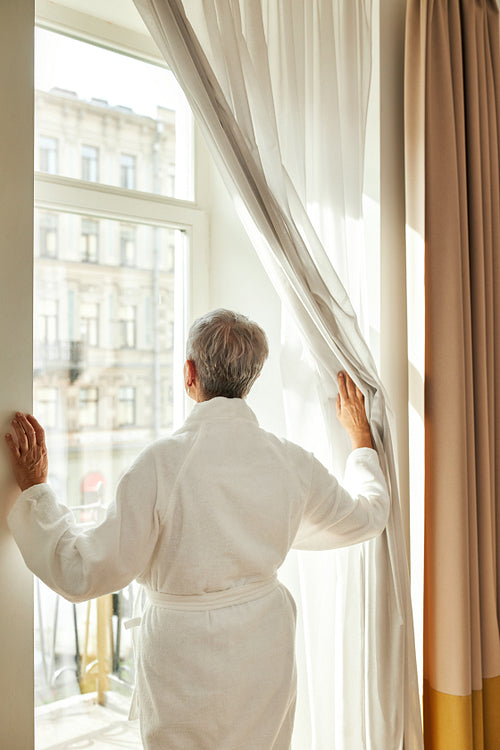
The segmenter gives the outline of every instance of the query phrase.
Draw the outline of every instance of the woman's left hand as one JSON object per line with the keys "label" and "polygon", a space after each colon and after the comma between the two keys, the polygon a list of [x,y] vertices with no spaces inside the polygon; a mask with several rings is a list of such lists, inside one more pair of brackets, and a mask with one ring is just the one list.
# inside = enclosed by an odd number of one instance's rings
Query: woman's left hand
{"label": "woman's left hand", "polygon": [[16,440],[13,435],[9,433],[5,437],[10,453],[13,472],[18,485],[23,491],[34,485],[47,482],[48,466],[47,451],[45,441],[45,434],[43,429],[36,419],[31,415],[25,415],[18,412],[12,421],[12,425]]}

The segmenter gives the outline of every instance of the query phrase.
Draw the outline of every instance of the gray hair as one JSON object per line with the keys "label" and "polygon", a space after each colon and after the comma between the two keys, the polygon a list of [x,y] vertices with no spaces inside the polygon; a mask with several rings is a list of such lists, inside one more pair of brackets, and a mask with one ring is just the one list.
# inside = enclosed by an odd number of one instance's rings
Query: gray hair
{"label": "gray hair", "polygon": [[261,371],[269,351],[266,335],[262,328],[245,316],[226,309],[216,309],[198,318],[192,325],[188,335],[186,351],[187,359],[194,363],[200,386],[206,399],[221,396],[229,398],[242,398],[247,395]]}

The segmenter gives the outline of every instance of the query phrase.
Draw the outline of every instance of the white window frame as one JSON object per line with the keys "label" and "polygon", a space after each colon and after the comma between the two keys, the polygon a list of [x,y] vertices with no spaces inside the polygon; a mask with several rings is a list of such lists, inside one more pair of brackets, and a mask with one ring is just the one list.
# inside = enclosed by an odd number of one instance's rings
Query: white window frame
{"label": "white window frame", "polygon": [[[82,143],[81,148],[81,168],[80,172],[83,180],[94,182],[99,182],[99,172],[100,152],[99,148],[87,143]],[[88,172],[88,176],[85,176],[84,172]]]}
{"label": "white window frame", "polygon": [[[190,322],[207,309],[209,298],[209,227],[207,214],[196,202],[198,182],[208,177],[197,164],[193,174],[195,199],[191,201],[176,199],[156,194],[39,172],[35,172],[35,208],[58,212],[65,212],[98,219],[111,219],[126,224],[147,224],[165,228],[182,230],[186,234],[188,250],[176,248],[175,264],[180,273],[175,276],[183,286],[183,294],[174,296],[183,302],[175,303],[174,360],[177,364],[174,373],[174,393],[183,394],[182,363],[187,328]],[[166,64],[151,37],[75,10],[43,0],[37,0],[36,26],[59,33],[166,68]],[[174,399],[174,424],[180,424],[185,417],[186,401],[180,397]],[[196,165],[196,142],[199,134],[193,132],[192,157]]]}

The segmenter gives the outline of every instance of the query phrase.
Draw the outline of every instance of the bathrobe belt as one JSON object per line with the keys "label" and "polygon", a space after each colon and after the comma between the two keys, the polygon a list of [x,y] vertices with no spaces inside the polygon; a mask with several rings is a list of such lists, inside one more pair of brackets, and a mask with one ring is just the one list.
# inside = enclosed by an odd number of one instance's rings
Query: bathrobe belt
{"label": "bathrobe belt", "polygon": [[251,601],[267,594],[276,588],[278,581],[276,574],[269,578],[232,587],[220,591],[206,592],[194,595],[182,595],[160,592],[146,589],[147,596],[152,605],[168,609],[190,611],[202,611],[222,608]]}

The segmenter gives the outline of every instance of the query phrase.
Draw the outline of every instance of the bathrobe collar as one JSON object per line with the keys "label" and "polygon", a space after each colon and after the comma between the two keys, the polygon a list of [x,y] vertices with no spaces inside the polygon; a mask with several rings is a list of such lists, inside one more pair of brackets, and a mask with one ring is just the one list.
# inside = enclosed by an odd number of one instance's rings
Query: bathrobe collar
{"label": "bathrobe collar", "polygon": [[202,423],[217,420],[228,420],[243,419],[253,422],[258,425],[258,420],[254,413],[244,399],[238,398],[215,397],[207,401],[196,403],[185,421],[183,426],[179,431],[183,431],[187,429],[195,429]]}

